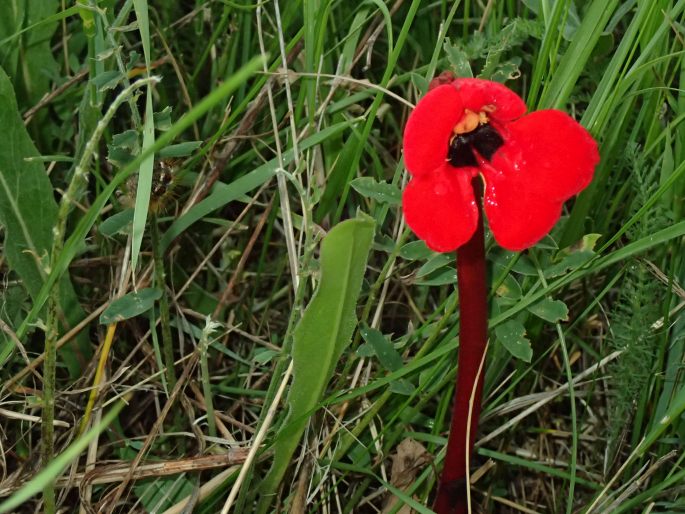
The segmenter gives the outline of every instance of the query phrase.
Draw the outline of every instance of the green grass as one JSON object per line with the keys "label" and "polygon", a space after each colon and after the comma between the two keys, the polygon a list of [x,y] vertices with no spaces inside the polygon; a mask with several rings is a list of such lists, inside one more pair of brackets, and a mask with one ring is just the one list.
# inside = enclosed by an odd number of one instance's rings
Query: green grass
{"label": "green grass", "polygon": [[[164,512],[191,495],[198,513],[220,513],[230,496],[231,512],[397,512],[405,504],[428,513],[444,453],[456,365],[459,323],[453,258],[430,253],[405,227],[398,198],[407,176],[402,160],[402,131],[408,115],[433,76],[447,69],[504,81],[534,108],[558,108],[573,114],[599,141],[601,160],[590,188],[566,205],[563,217],[546,240],[517,256],[487,242],[491,282],[491,333],[472,499],[482,512],[684,512],[683,451],[685,397],[684,238],[685,156],[685,0],[370,1],[365,3],[312,0],[286,2],[117,0],[3,2],[0,13],[0,115],[5,136],[0,141],[0,356],[3,389],[0,422],[3,462],[0,503],[14,495],[14,512],[50,511],[50,482],[54,482],[55,502],[63,511]],[[341,221],[368,215],[375,220],[375,233],[356,304],[346,310],[344,331],[322,319],[301,321],[322,279],[321,241]],[[304,340],[338,362],[299,356],[294,370],[322,371],[314,387],[297,386],[298,414],[288,414],[292,348]],[[119,320],[92,418],[96,428],[78,437],[107,325],[99,320]],[[123,474],[104,484],[96,479],[107,464],[134,464],[174,461],[175,470],[131,481]],[[50,439],[55,464],[41,469],[41,400],[54,396],[56,424]],[[166,152],[179,156],[161,210],[149,212],[159,180],[153,159]],[[191,457],[226,454],[229,448],[247,449],[231,474],[223,463],[201,472],[190,468]],[[514,358],[500,341],[523,327],[532,351],[531,363]],[[353,298],[341,269],[338,288],[327,293],[323,312]],[[94,482],[79,489],[66,480],[69,468],[78,476],[94,468]],[[139,304],[133,292],[153,288],[150,303]],[[148,74],[162,79],[148,87],[130,86]],[[406,438],[423,446],[406,456]],[[57,347],[54,384],[51,380],[52,347]],[[127,405],[119,412],[119,396],[131,392]],[[278,471],[264,482],[277,454]],[[393,470],[394,458],[412,469]]]}

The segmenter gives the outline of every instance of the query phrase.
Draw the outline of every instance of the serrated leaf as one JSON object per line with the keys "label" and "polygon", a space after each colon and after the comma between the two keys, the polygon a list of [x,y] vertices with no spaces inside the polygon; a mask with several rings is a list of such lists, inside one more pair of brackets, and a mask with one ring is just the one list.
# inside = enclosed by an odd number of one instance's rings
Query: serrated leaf
{"label": "serrated leaf", "polygon": [[136,130],[131,129],[120,133],[113,136],[111,145],[117,147],[121,147],[136,151],[139,151],[140,147],[139,134]]}
{"label": "serrated leaf", "polygon": [[122,46],[115,47],[108,47],[101,51],[96,54],[94,60],[99,61],[105,61],[113,56],[116,52],[117,54],[121,52]]}
{"label": "serrated leaf", "polygon": [[530,341],[526,337],[526,331],[524,326],[517,320],[509,320],[495,328],[495,334],[497,338],[505,348],[515,357],[526,362],[530,362],[532,358],[532,349]]}
{"label": "serrated leaf", "polygon": [[322,241],[320,262],[321,272],[318,288],[294,331],[292,356],[294,365],[293,378],[288,398],[289,412],[274,442],[274,455],[271,468],[260,487],[261,494],[269,495],[274,493],[291,463],[293,455],[308,422],[322,396],[343,351],[350,342],[356,322],[356,306],[374,233],[375,223],[370,217],[364,217],[344,221],[335,226]]}
{"label": "serrated leaf", "polygon": [[172,121],[171,117],[172,109],[169,105],[161,111],[154,113],[154,122],[156,130],[164,131],[168,130],[172,126]]}
{"label": "serrated leaf", "polygon": [[447,37],[443,46],[443,47],[448,60],[456,76],[461,77],[472,78],[473,74],[466,51],[457,46],[452,44],[450,40]]}
{"label": "serrated leaf", "polygon": [[504,83],[509,80],[515,80],[521,76],[520,68],[519,70],[520,59],[516,59],[518,63],[514,62],[514,58],[512,60],[499,64],[496,69],[491,75],[490,80],[501,83]]}
{"label": "serrated leaf", "polygon": [[106,71],[100,74],[91,80],[91,83],[100,91],[112,90],[117,87],[124,77],[121,72],[112,70],[113,71]]}
{"label": "serrated leaf", "polygon": [[350,186],[363,196],[370,198],[379,202],[397,205],[401,202],[401,192],[397,186],[384,182],[377,182],[373,177],[360,177],[351,181]]}
{"label": "serrated leaf", "polygon": [[383,367],[390,372],[397,371],[403,367],[403,360],[401,356],[397,351],[389,340],[379,331],[364,324],[360,328],[360,333],[362,337],[368,344],[372,346],[374,353]]}
{"label": "serrated leaf", "polygon": [[128,130],[121,133],[114,135],[111,142],[108,146],[108,153],[107,160],[116,166],[121,167],[134,159],[140,152],[140,148],[139,133],[135,130]]}
{"label": "serrated leaf", "polygon": [[551,323],[555,323],[559,321],[568,321],[568,308],[564,302],[560,300],[554,300],[550,298],[546,298],[529,307],[528,310],[537,316]]}
{"label": "serrated leaf", "polygon": [[101,315],[99,320],[100,324],[109,324],[129,319],[144,313],[153,307],[155,301],[161,297],[162,291],[155,288],[146,288],[126,295],[113,301]]}

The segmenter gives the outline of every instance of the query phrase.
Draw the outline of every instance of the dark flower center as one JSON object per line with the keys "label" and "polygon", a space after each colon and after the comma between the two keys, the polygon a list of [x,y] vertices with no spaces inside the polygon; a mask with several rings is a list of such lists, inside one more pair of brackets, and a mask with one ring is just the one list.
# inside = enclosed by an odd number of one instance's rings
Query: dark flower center
{"label": "dark flower center", "polygon": [[455,167],[470,166],[478,166],[477,158],[474,154],[474,150],[487,160],[491,160],[492,156],[504,143],[504,141],[500,134],[488,123],[482,123],[470,132],[454,135],[450,142],[447,157],[448,161]]}

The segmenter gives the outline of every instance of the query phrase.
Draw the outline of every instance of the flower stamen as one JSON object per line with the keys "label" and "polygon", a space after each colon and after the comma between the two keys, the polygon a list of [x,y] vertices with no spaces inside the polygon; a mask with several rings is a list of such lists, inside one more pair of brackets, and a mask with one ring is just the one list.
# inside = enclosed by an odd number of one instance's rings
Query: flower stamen
{"label": "flower stamen", "polygon": [[485,105],[479,113],[466,109],[462,118],[453,129],[453,135],[450,140],[447,159],[455,167],[473,166],[477,168],[478,162],[475,152],[489,161],[494,154],[504,142],[503,138],[490,124],[488,114],[494,112],[495,108],[491,105]]}

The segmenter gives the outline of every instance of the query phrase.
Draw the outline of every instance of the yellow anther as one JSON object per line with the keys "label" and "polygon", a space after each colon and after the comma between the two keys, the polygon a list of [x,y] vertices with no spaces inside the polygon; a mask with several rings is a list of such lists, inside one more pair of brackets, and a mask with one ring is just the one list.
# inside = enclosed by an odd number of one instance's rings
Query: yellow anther
{"label": "yellow anther", "polygon": [[477,128],[480,123],[480,115],[474,112],[467,109],[464,114],[462,119],[453,129],[454,133],[458,135],[467,133],[471,132]]}

